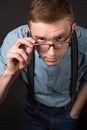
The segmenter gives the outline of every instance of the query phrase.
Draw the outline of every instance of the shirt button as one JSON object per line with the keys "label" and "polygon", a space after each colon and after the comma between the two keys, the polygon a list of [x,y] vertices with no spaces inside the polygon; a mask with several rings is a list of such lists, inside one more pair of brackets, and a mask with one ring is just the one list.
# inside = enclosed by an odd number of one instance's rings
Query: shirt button
{"label": "shirt button", "polygon": [[53,80],[54,78],[55,77],[52,76],[48,77],[48,80]]}

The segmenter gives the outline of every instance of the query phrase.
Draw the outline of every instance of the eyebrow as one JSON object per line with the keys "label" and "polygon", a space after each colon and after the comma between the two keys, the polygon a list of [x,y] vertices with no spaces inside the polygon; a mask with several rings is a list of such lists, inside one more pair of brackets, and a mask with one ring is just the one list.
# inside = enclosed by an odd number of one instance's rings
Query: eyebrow
{"label": "eyebrow", "polygon": [[[62,33],[60,34],[55,36],[51,39],[56,39],[58,37],[63,36],[67,36],[67,34],[66,33]],[[38,39],[42,39],[46,40],[46,37],[42,36],[37,36],[36,34],[35,38]]]}
{"label": "eyebrow", "polygon": [[47,38],[43,36],[37,36],[36,34],[35,38],[38,39],[42,39],[40,38],[45,39]]}

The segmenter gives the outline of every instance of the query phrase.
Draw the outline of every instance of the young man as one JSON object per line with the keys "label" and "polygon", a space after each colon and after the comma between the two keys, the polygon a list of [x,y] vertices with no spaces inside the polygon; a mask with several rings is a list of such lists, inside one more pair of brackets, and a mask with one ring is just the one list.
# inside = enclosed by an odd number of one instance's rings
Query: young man
{"label": "young man", "polygon": [[[24,109],[24,124],[25,130],[54,130],[52,129],[59,130],[78,130],[78,119],[81,111],[87,99],[87,30],[81,27],[77,26],[75,22],[71,5],[65,0],[33,0],[30,6],[29,10],[28,21],[28,25],[24,25],[17,28],[10,32],[6,37],[1,47],[0,52],[0,97],[1,103],[5,98],[7,93],[12,83],[19,74],[20,74],[25,83],[28,88],[27,93],[25,98]],[[31,63],[33,51],[35,60],[34,63],[34,78],[32,74],[31,79],[35,78],[34,79],[34,86],[29,85],[30,81],[30,76],[28,75],[31,70],[33,66],[27,67]],[[71,97],[72,91],[71,86],[75,87],[75,97]],[[79,46],[72,51],[72,45],[77,44]],[[78,53],[75,57],[71,56],[77,52]],[[73,85],[72,80],[77,81]],[[34,88],[34,92],[30,91]],[[75,64],[77,63],[77,70]],[[77,75],[72,76],[73,73]],[[71,69],[75,66],[73,70]]]}

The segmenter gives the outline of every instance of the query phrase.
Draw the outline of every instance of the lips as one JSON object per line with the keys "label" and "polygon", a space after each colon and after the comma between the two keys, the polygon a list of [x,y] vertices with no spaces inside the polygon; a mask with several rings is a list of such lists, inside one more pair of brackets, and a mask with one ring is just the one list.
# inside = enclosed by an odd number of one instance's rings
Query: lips
{"label": "lips", "polygon": [[47,58],[46,61],[49,62],[56,62],[56,58]]}

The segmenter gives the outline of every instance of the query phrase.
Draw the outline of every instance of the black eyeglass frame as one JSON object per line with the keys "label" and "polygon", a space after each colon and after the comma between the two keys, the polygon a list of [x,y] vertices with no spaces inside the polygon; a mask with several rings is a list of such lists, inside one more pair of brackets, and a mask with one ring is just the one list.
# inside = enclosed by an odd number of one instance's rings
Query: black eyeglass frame
{"label": "black eyeglass frame", "polygon": [[[50,49],[50,47],[54,47],[54,49],[59,49],[54,46],[57,44],[59,44],[54,42],[50,44],[42,43],[35,42],[34,44],[33,42],[33,46],[34,46],[38,49],[36,50],[41,50],[37,48],[39,45],[49,45],[49,47],[46,51]],[[71,41],[72,40],[70,40],[66,42],[66,40],[70,37],[72,36],[72,27],[71,25],[71,29],[69,34],[65,39],[64,41],[60,41],[61,45],[65,43],[69,44]],[[32,36],[32,34],[30,33],[31,38]],[[30,32],[31,32],[31,31],[30,30]],[[71,39],[72,38],[70,38],[70,39]]]}

